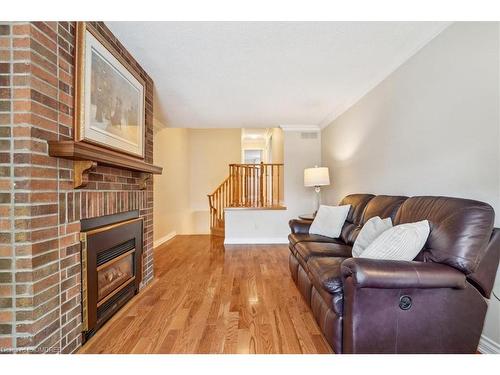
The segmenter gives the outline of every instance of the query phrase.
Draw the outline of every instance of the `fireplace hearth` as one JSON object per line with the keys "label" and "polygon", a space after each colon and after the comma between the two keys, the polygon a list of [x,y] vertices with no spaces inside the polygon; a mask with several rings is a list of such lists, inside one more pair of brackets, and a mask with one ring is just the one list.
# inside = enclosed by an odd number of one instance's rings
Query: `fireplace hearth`
{"label": "fireplace hearth", "polygon": [[131,211],[122,213],[82,220],[81,224],[82,262],[82,310],[83,322],[82,327],[84,343],[113,315],[138,292],[142,273],[141,257],[142,249],[143,220],[139,216],[139,211]]}

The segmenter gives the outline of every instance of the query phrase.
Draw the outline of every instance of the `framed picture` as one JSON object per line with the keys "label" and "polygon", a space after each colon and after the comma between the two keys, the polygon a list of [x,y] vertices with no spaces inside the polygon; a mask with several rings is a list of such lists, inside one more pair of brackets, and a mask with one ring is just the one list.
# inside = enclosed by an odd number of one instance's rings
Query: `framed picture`
{"label": "framed picture", "polygon": [[91,27],[84,22],[77,22],[77,51],[75,93],[76,100],[75,117],[75,140],[88,142],[97,144],[139,157],[144,158],[145,128],[145,83],[141,78],[101,36]]}

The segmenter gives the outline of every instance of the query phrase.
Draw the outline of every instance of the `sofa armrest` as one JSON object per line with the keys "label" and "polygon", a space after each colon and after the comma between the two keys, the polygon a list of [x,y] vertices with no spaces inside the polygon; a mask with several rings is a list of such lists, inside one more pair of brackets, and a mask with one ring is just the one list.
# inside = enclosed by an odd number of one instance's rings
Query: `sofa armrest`
{"label": "sofa armrest", "polygon": [[375,259],[357,258],[349,258],[342,263],[342,275],[344,279],[351,277],[355,288],[376,288],[385,289],[418,288],[426,289],[435,288],[447,288],[464,289],[466,284],[466,278],[463,273],[451,267],[442,264],[410,261],[379,260]]}
{"label": "sofa armrest", "polygon": [[307,234],[309,233],[309,229],[312,222],[307,220],[295,219],[293,219],[289,221],[289,225],[292,232],[292,233],[299,234]]}

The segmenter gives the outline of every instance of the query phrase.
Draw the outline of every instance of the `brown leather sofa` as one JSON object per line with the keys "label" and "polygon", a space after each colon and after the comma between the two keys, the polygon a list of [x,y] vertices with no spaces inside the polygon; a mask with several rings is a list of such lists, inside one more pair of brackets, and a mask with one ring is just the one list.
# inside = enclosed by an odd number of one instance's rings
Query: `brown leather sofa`
{"label": "brown leather sofa", "polygon": [[[336,353],[476,353],[500,256],[500,229],[494,228],[494,211],[488,204],[471,200],[442,197],[412,197],[353,194],[344,198],[339,204],[350,204],[351,208],[340,237],[336,239],[307,233],[311,222],[302,220],[290,220],[290,249],[289,264],[292,277],[305,300],[309,305],[321,330]],[[413,262],[351,258],[352,246],[363,224],[373,216],[391,217],[395,225],[427,219],[431,228],[430,235],[423,249]]]}

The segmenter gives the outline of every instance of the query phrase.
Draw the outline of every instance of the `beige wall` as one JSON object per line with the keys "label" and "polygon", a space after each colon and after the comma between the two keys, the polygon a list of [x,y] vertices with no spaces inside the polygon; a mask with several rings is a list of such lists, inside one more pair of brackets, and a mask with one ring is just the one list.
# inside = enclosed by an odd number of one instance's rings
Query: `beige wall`
{"label": "beige wall", "polygon": [[[279,128],[273,128],[271,135],[271,162],[275,164],[284,164],[284,141],[283,130]],[[284,193],[284,167],[276,170],[274,178],[279,178],[279,186],[274,185],[274,195],[277,195],[279,189],[279,196],[283,201]]]}
{"label": "beige wall", "polygon": [[283,130],[279,128],[273,128],[272,131],[272,163],[283,163],[284,159],[284,143]]}
{"label": "beige wall", "polygon": [[262,161],[267,163],[268,162],[266,148],[267,150],[267,141],[266,139],[262,139],[252,140],[242,138],[241,143],[241,163],[244,163],[244,150],[262,150]]}
{"label": "beige wall", "polygon": [[241,147],[241,129],[189,129],[189,151],[190,173],[189,196],[190,206],[192,213],[192,233],[209,233],[209,220],[208,201],[207,194],[211,193],[229,176],[229,164],[234,163],[240,163]]}
{"label": "beige wall", "polygon": [[190,232],[191,228],[189,193],[189,129],[183,129],[165,128],[155,134],[154,151],[154,163],[164,168],[162,176],[154,176],[154,208],[153,212],[154,220],[154,240],[156,242],[166,237],[170,237],[176,233],[183,233]]}
{"label": "beige wall", "polygon": [[[330,203],[335,203],[346,194],[360,192],[402,195],[439,195],[465,197],[488,202],[495,208],[497,215],[496,225],[500,226],[499,48],[499,28],[497,23],[455,23],[438,36],[340,117],[322,131],[322,164],[331,167],[332,186],[322,195]],[[500,345],[499,301],[492,297],[484,332],[485,336]]]}
{"label": "beige wall", "polygon": [[243,133],[242,131],[241,154],[241,162],[244,163],[244,150],[249,149],[257,149],[263,151],[263,163],[283,163],[284,155],[283,144],[284,146],[283,135],[283,130],[280,128],[268,128],[265,138],[257,139],[250,139],[243,137]]}
{"label": "beige wall", "polygon": [[212,193],[215,188],[228,176],[230,163],[239,163],[241,147],[240,129],[190,129],[168,128],[164,127],[155,134],[154,151],[154,163],[164,168],[163,175],[154,177],[154,239],[157,244],[175,234],[202,234],[209,233],[209,215],[207,194]]}

